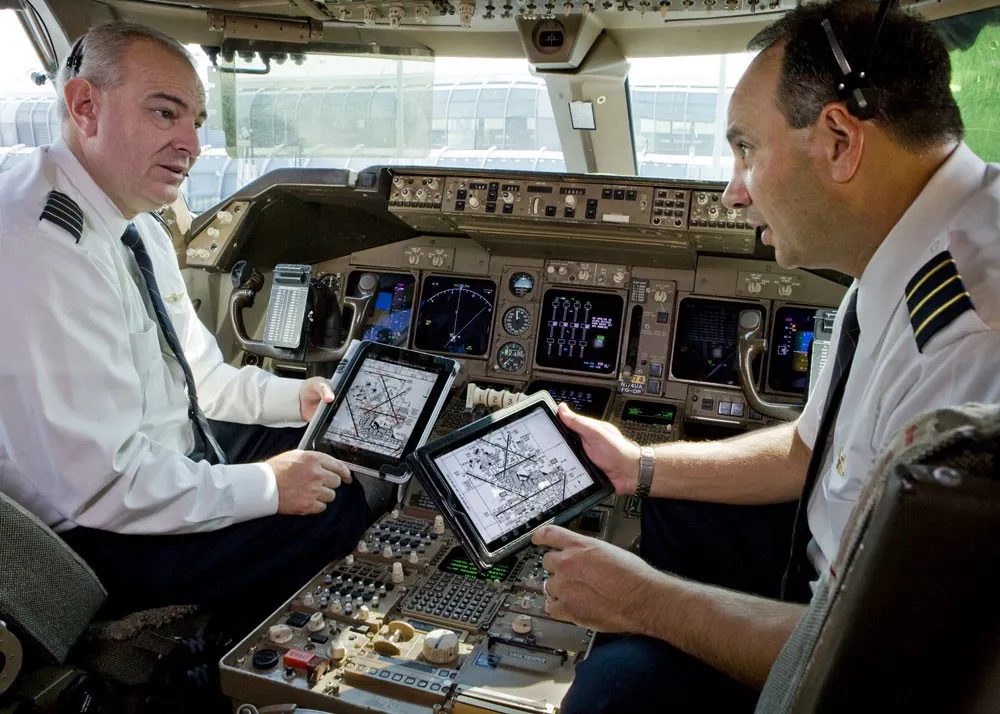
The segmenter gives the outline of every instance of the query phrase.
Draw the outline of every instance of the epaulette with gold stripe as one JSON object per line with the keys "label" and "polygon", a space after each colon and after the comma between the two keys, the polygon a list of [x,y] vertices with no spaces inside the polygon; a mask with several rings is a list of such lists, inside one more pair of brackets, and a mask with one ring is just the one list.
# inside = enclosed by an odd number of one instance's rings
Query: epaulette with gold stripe
{"label": "epaulette with gold stripe", "polygon": [[53,189],[48,194],[46,203],[40,216],[40,220],[46,220],[59,226],[65,230],[79,243],[84,225],[84,218],[83,213],[78,204],[71,198],[65,194]]}
{"label": "epaulette with gold stripe", "polygon": [[975,308],[957,270],[954,258],[948,251],[943,251],[924,264],[907,284],[905,295],[909,311],[909,315],[915,338],[920,352],[932,337],[966,311]]}

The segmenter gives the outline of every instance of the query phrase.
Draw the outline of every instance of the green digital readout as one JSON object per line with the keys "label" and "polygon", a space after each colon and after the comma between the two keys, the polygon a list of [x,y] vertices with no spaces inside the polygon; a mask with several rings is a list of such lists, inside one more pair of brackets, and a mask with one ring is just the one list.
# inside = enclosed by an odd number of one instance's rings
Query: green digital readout
{"label": "green digital readout", "polygon": [[633,400],[628,400],[625,405],[622,415],[622,420],[628,422],[657,425],[661,426],[674,424],[676,416],[676,406],[671,404],[662,404]]}
{"label": "green digital readout", "polygon": [[510,557],[494,565],[487,571],[479,569],[465,554],[461,546],[452,549],[439,566],[439,570],[464,576],[482,581],[504,581],[509,575],[516,561],[516,557]]}

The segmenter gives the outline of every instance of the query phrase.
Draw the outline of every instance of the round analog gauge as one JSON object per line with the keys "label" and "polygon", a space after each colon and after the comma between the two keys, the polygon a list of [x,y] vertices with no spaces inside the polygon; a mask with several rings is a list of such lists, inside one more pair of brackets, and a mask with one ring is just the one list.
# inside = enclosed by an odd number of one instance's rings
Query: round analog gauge
{"label": "round analog gauge", "polygon": [[565,42],[565,28],[561,22],[555,19],[548,19],[540,21],[536,26],[532,35],[534,48],[539,52],[545,54],[552,54],[558,52],[563,46]]}
{"label": "round analog gauge", "polygon": [[518,272],[511,275],[509,282],[509,287],[510,291],[514,296],[522,298],[527,296],[532,292],[535,282],[534,276],[530,273],[526,272]]}
{"label": "round analog gauge", "polygon": [[524,367],[526,356],[525,350],[522,345],[516,342],[507,342],[500,347],[497,353],[497,364],[501,370],[512,373],[520,371]]}
{"label": "round analog gauge", "polygon": [[531,325],[531,316],[529,311],[524,306],[513,306],[504,313],[502,320],[503,327],[508,334],[512,336],[520,336],[525,334],[529,329]]}

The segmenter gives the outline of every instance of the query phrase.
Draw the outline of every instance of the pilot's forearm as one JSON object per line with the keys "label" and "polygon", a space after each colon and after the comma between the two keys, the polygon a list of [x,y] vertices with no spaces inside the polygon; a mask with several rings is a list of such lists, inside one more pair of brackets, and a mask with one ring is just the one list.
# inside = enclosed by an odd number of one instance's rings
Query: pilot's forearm
{"label": "pilot's forearm", "polygon": [[757,689],[761,688],[778,654],[805,610],[803,605],[770,600],[678,578],[664,573],[656,573],[656,578],[649,583],[649,596],[644,599],[649,605],[635,629],[640,633],[666,641],[683,651],[709,664],[748,686]]}
{"label": "pilot's forearm", "polygon": [[762,504],[789,501],[799,497],[811,454],[810,450],[797,435],[794,422],[714,442],[682,442],[662,445],[656,448],[656,464],[651,496],[735,504]]}

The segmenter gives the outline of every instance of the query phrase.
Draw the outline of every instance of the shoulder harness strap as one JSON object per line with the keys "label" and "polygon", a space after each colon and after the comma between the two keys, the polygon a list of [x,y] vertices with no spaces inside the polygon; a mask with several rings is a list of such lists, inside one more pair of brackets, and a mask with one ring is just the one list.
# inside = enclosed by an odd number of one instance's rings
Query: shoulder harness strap
{"label": "shoulder harness strap", "polygon": [[906,286],[906,299],[911,323],[918,348],[922,352],[925,345],[932,337],[968,310],[973,310],[974,306],[958,272],[954,259],[949,251],[943,251],[929,260],[925,265],[920,268]]}
{"label": "shoulder harness strap", "polygon": [[53,189],[48,195],[46,203],[40,216],[40,220],[47,220],[59,226],[68,232],[78,244],[82,234],[84,222],[83,217],[83,212],[75,201],[65,194]]}

